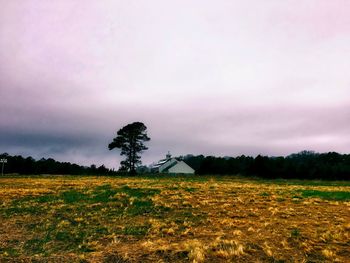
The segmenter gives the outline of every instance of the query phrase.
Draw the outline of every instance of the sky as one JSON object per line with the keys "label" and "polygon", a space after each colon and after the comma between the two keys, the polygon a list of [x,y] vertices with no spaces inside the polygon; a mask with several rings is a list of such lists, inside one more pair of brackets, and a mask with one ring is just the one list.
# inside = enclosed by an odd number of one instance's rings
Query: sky
{"label": "sky", "polygon": [[150,149],[142,154],[143,164],[149,164],[162,158],[169,150],[173,155],[198,154],[221,156],[256,155],[260,154],[274,156],[309,150],[320,152],[336,151],[342,153],[350,153],[350,1],[346,0],[263,0],[226,1],[192,0],[169,1],[165,0],[134,1],[106,0],[102,1],[80,0],[0,0],[0,152],[74,162],[85,165],[95,164],[117,169],[121,159],[117,150],[109,151],[107,147],[119,129],[136,120],[146,124],[151,141],[146,144]]}

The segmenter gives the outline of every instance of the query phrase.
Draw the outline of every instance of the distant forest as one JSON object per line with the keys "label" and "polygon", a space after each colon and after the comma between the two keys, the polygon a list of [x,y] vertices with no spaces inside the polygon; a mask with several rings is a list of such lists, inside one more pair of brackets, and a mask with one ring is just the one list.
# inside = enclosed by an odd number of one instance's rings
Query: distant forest
{"label": "distant forest", "polygon": [[[323,153],[317,153],[310,151],[302,151],[302,152],[290,155],[286,157],[270,157],[258,155],[257,157],[244,156],[234,157],[223,157],[205,156],[201,155],[197,156],[191,155],[181,156],[177,158],[183,160],[194,169],[198,175],[236,175],[253,176],[271,179],[277,178],[294,179],[313,179],[336,180],[350,180],[350,154],[340,154],[335,152]],[[84,175],[115,175],[119,174],[118,172],[107,168],[103,165],[98,167],[94,165],[88,166],[82,166],[66,162],[59,162],[52,159],[44,159],[36,160],[31,157],[11,156],[5,153],[0,155],[0,158],[5,158],[9,161],[5,165],[5,173],[10,174],[61,174]]]}
{"label": "distant forest", "polygon": [[88,175],[112,175],[117,173],[115,171],[107,168],[103,165],[96,167],[96,165],[87,166],[83,166],[68,162],[58,162],[51,158],[47,159],[43,158],[39,160],[35,160],[34,158],[30,157],[25,158],[21,156],[12,156],[6,153],[0,155],[0,159],[4,158],[8,161],[5,165],[4,173],[9,174],[55,174]]}
{"label": "distant forest", "polygon": [[335,152],[323,153],[316,153],[312,151],[303,151],[299,153],[293,154],[286,157],[269,157],[259,155],[255,158],[243,155],[238,157],[218,157],[208,156],[206,157],[202,155],[196,156],[188,155],[181,158],[195,170],[197,174],[201,175],[212,174],[222,175],[239,174],[247,176],[253,176],[271,179],[275,178],[296,179],[313,179],[336,180],[350,180],[350,154],[340,154]]}

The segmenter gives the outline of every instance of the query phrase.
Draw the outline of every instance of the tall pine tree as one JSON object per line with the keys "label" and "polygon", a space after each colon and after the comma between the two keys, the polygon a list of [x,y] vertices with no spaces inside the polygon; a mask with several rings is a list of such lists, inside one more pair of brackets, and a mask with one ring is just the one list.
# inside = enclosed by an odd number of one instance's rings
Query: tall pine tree
{"label": "tall pine tree", "polygon": [[123,127],[117,132],[117,136],[113,140],[108,146],[109,150],[116,148],[121,150],[120,154],[126,156],[125,160],[121,161],[121,169],[127,171],[131,174],[136,174],[136,169],[137,165],[141,164],[141,158],[140,154],[144,151],[148,149],[143,143],[151,139],[147,136],[147,127],[141,122],[134,122]]}

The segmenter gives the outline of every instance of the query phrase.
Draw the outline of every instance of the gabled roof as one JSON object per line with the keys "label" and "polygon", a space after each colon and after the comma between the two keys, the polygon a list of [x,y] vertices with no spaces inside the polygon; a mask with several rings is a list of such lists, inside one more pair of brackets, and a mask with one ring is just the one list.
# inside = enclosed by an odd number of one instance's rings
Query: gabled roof
{"label": "gabled roof", "polygon": [[163,172],[167,172],[169,169],[178,164],[178,160],[177,160],[171,164],[163,170]]}
{"label": "gabled roof", "polygon": [[169,161],[171,159],[163,159],[157,162],[159,163],[156,164],[160,164],[160,165],[165,163]]}
{"label": "gabled roof", "polygon": [[187,164],[183,161],[179,160],[178,159],[169,157],[170,158],[162,159],[155,164],[154,164],[150,167],[151,171],[163,173],[169,173],[171,169],[171,173],[187,173],[192,174],[195,172],[194,169]]}
{"label": "gabled roof", "polygon": [[164,164],[170,160],[172,159],[163,159],[159,161],[151,167],[156,168],[157,168]]}

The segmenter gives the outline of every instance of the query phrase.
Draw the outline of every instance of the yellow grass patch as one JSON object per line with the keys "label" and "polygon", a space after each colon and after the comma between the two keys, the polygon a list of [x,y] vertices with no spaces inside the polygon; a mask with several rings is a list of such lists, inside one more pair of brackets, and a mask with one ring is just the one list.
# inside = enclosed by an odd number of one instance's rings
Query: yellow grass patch
{"label": "yellow grass patch", "polygon": [[46,176],[46,177],[13,178],[9,177],[0,178],[0,261],[17,262],[43,261],[48,262],[225,262],[271,262],[275,261],[314,262],[333,261],[346,262],[350,257],[349,243],[350,237],[350,202],[346,200],[327,200],[317,197],[304,198],[299,190],[336,191],[350,192],[350,186],[281,185],[233,177],[197,177],[181,178],[177,177],[155,178]]}

